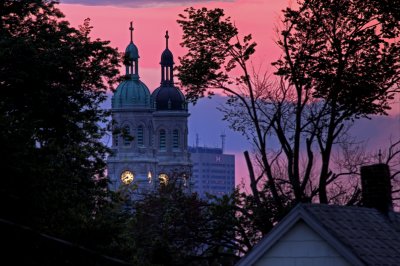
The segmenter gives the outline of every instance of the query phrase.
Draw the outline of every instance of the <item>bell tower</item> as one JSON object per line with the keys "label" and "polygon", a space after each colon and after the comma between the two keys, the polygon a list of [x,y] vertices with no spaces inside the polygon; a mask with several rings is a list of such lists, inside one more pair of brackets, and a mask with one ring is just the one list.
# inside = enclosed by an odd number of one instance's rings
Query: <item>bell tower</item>
{"label": "bell tower", "polygon": [[188,179],[191,174],[191,164],[188,149],[188,120],[189,114],[185,97],[179,88],[175,86],[174,81],[173,68],[174,64],[173,55],[168,46],[169,35],[167,30],[165,35],[166,47],[162,53],[160,62],[161,68],[161,81],[160,85],[152,94],[154,112],[153,118],[155,129],[155,142],[158,162],[157,169],[157,175],[166,178],[171,179],[188,184]]}
{"label": "bell tower", "polygon": [[155,153],[153,143],[153,133],[152,108],[150,91],[146,85],[140,80],[139,73],[139,52],[137,47],[133,41],[133,25],[131,21],[129,29],[130,33],[130,42],[125,50],[124,63],[126,72],[122,81],[116,89],[112,98],[112,121],[113,125],[112,152],[107,161],[108,167],[108,174],[110,178],[112,188],[116,190],[123,186],[136,186],[142,190],[150,189],[154,186],[151,182],[153,173],[155,173],[157,161],[155,157]]}
{"label": "bell tower", "polygon": [[154,189],[158,186],[173,181],[181,183],[189,189],[189,179],[192,167],[189,156],[188,145],[188,109],[185,97],[179,88],[174,85],[173,65],[174,67],[173,55],[168,46],[169,35],[167,30],[165,37],[165,49],[161,55],[161,80],[160,85],[151,95],[146,85],[139,78],[139,51],[133,41],[133,26],[131,22],[129,29],[130,33],[130,42],[126,48],[124,57],[125,73],[123,81],[117,87],[112,98],[112,108],[113,132],[112,153],[107,160],[108,170],[112,188],[116,190],[128,186],[137,187],[139,192]]}

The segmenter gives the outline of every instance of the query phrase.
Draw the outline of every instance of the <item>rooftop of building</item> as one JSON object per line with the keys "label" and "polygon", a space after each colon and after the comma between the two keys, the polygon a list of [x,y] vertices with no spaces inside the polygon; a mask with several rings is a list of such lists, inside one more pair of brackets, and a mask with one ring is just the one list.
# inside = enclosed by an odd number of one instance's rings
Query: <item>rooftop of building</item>
{"label": "rooftop of building", "polygon": [[190,147],[188,148],[190,153],[201,153],[218,154],[223,154],[223,149],[221,148],[217,148],[201,147],[197,146],[195,147]]}
{"label": "rooftop of building", "polygon": [[336,206],[321,204],[304,204],[297,207],[309,215],[333,236],[350,249],[353,253],[366,262],[366,265],[395,265],[400,262],[400,213],[390,211],[387,215],[374,208],[369,208],[352,206]]}
{"label": "rooftop of building", "polygon": [[[390,174],[388,165],[382,164],[376,164],[361,167],[362,195],[361,203],[363,207],[357,206],[344,206],[321,204],[299,204],[274,227],[246,256],[241,259],[237,265],[252,265],[259,260],[300,222],[305,224],[310,228],[352,265],[400,265],[400,213],[393,211],[390,184]],[[305,239],[303,234],[299,239]]]}
{"label": "rooftop of building", "polygon": [[370,208],[353,206],[344,206],[321,204],[298,204],[275,228],[254,247],[254,249],[241,260],[237,265],[252,265],[256,259],[261,257],[265,251],[269,249],[300,220],[304,222],[311,228],[324,238],[342,254],[357,265],[399,265],[400,259],[400,213],[391,211],[387,213],[383,213],[374,208]]}

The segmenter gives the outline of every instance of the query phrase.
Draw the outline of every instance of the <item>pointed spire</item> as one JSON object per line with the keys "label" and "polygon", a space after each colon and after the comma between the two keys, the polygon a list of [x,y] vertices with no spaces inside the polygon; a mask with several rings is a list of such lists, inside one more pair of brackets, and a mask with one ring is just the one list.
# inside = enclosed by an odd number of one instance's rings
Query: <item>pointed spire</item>
{"label": "pointed spire", "polygon": [[168,49],[168,42],[169,36],[168,31],[167,29],[165,37],[166,39],[166,49]]}
{"label": "pointed spire", "polygon": [[161,55],[161,63],[160,61],[161,67],[161,84],[164,86],[169,86],[173,85],[173,65],[174,65],[172,52],[168,49],[169,34],[167,29],[165,36],[166,44],[166,48]]}
{"label": "pointed spire", "polygon": [[139,54],[138,49],[134,43],[133,42],[133,30],[134,30],[133,26],[133,22],[131,20],[129,29],[130,31],[130,42],[125,50],[125,57],[124,64],[126,67],[126,75],[134,75],[136,78],[138,75],[138,64]]}
{"label": "pointed spire", "polygon": [[133,26],[133,22],[131,20],[130,25],[130,29],[129,27],[130,33],[130,42],[133,43],[133,30],[134,30]]}

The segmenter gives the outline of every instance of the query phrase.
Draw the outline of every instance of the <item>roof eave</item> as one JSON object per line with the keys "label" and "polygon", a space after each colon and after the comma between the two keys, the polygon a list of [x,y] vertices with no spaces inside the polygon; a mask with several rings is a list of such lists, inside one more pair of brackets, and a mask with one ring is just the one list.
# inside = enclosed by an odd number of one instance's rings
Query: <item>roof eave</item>
{"label": "roof eave", "polygon": [[282,236],[288,232],[299,220],[303,221],[318,234],[352,265],[359,266],[366,265],[352,251],[329,232],[309,213],[305,210],[304,204],[298,204],[295,208],[278,223],[262,240],[254,246],[252,250],[235,265],[238,266],[246,266],[253,265],[270,249],[280,240]]}

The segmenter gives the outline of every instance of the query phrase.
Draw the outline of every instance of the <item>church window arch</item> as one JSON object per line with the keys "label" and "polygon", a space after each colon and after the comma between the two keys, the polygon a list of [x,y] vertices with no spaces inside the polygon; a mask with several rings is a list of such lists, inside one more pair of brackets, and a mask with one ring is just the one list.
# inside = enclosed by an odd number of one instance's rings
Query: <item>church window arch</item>
{"label": "church window arch", "polygon": [[144,129],[143,125],[139,125],[137,128],[137,144],[140,146],[144,146]]}
{"label": "church window arch", "polygon": [[159,132],[159,146],[160,150],[165,150],[166,148],[166,131],[163,129],[162,128]]}
{"label": "church window arch", "polygon": [[173,131],[172,138],[172,143],[173,143],[172,147],[175,149],[179,148],[179,131],[178,129],[174,129]]}

